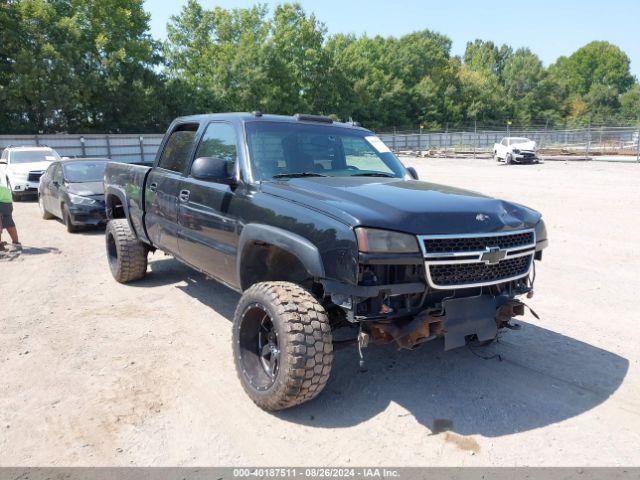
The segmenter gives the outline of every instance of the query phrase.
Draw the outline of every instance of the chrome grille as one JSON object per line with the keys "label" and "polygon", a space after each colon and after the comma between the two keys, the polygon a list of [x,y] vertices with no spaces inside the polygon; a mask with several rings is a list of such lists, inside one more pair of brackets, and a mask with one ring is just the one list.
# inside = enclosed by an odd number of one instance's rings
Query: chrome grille
{"label": "chrome grille", "polygon": [[462,252],[484,251],[486,247],[496,247],[503,249],[530,245],[534,243],[534,233],[530,231],[514,234],[497,235],[490,237],[478,237],[474,236],[470,237],[436,238],[424,238],[423,243],[425,251],[431,253]]}
{"label": "chrome grille", "polygon": [[519,230],[506,233],[500,232],[485,234],[440,235],[427,235],[418,237],[424,255],[428,283],[432,288],[439,289],[465,288],[497,284],[514,280],[527,276],[531,268],[535,251],[535,230]]}
{"label": "chrome grille", "polygon": [[462,264],[448,264],[430,265],[430,271],[431,277],[434,283],[439,285],[456,286],[471,283],[498,282],[526,273],[529,267],[530,258],[523,256],[500,261],[499,263],[492,265],[482,263]]}

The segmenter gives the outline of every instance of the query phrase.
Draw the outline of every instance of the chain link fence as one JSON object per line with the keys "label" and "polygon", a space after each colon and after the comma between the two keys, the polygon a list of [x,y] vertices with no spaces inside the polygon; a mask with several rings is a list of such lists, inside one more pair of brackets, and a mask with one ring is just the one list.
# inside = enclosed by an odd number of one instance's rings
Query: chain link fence
{"label": "chain link fence", "polygon": [[600,126],[571,129],[543,129],[539,130],[523,129],[484,130],[441,132],[382,132],[377,135],[396,153],[463,155],[492,156],[494,144],[500,142],[503,137],[525,137],[536,141],[542,154],[553,155],[574,155],[587,157],[600,156],[631,156],[640,161],[640,127],[617,127]]}
{"label": "chain link fence", "polygon": [[48,146],[57,151],[61,156],[73,158],[80,157],[100,157],[128,163],[149,163],[153,161],[162,139],[163,134],[146,134],[142,135],[130,134],[113,134],[103,135],[89,134],[85,135],[75,134],[52,134],[50,135],[0,135],[0,151],[9,146]]}
{"label": "chain link fence", "polygon": [[[492,156],[494,143],[499,143],[504,136],[525,137],[536,141],[543,155],[569,155],[587,157],[607,156],[633,157],[640,162],[640,126],[632,127],[621,127],[600,126],[571,129],[513,129],[437,132],[382,132],[377,134],[395,153],[457,155]],[[79,157],[104,157],[119,161],[131,163],[136,162],[148,163],[153,161],[162,139],[163,134],[107,134],[103,135],[89,134],[53,134],[49,135],[0,135],[0,151],[9,146],[48,146],[56,150],[60,155],[72,158]]]}

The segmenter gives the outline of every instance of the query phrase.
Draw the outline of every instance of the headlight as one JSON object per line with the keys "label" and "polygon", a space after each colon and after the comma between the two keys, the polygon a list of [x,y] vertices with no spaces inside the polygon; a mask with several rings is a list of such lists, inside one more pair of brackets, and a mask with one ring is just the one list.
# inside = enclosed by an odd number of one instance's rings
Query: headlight
{"label": "headlight", "polygon": [[418,245],[416,237],[412,235],[392,231],[360,227],[355,229],[359,251],[371,253],[416,253],[420,251]]}
{"label": "headlight", "polygon": [[517,154],[521,153],[520,152],[520,149],[514,149],[513,152]]}
{"label": "headlight", "polygon": [[78,205],[91,205],[96,204],[96,200],[90,198],[77,195],[69,193],[68,195],[71,202],[72,203]]}
{"label": "headlight", "polygon": [[547,232],[545,223],[543,219],[541,218],[538,222],[535,227],[536,241],[538,242],[542,240],[546,240],[547,238]]}
{"label": "headlight", "polygon": [[17,179],[26,179],[28,176],[28,172],[15,172],[10,175],[14,177]]}

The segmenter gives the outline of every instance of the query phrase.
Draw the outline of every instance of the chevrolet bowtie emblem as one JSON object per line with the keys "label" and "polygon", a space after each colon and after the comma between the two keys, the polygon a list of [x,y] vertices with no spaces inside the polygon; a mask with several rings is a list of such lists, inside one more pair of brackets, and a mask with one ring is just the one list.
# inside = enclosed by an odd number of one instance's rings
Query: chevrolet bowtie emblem
{"label": "chevrolet bowtie emblem", "polygon": [[481,255],[481,261],[489,265],[493,265],[498,263],[506,257],[506,251],[502,250],[498,247],[487,247],[485,252]]}

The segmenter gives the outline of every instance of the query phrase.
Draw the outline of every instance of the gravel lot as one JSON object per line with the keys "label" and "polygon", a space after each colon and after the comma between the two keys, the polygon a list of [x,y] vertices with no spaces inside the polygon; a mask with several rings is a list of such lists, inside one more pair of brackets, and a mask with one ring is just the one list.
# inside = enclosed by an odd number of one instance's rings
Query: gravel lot
{"label": "gravel lot", "polygon": [[239,295],[158,253],[152,257],[147,279],[129,287],[114,282],[107,268],[101,230],[68,235],[60,222],[40,220],[35,201],[15,204],[15,217],[26,249],[20,257],[0,259],[0,466],[181,465],[531,465],[640,465],[640,317],[636,306],[640,284],[640,165],[585,162],[553,162],[531,166],[499,166],[488,160],[403,159],[406,164],[415,166],[423,179],[476,190],[518,202],[543,211],[552,242],[537,270],[536,294],[529,303],[542,319],[525,316],[522,330],[506,333],[499,343],[480,353],[499,353],[502,358],[482,359],[466,348],[445,353],[436,341],[410,353],[375,346],[365,350],[368,372],[359,374],[355,350],[338,351],[329,385],[316,401],[276,415],[261,411],[243,394],[231,359],[230,322]]}

